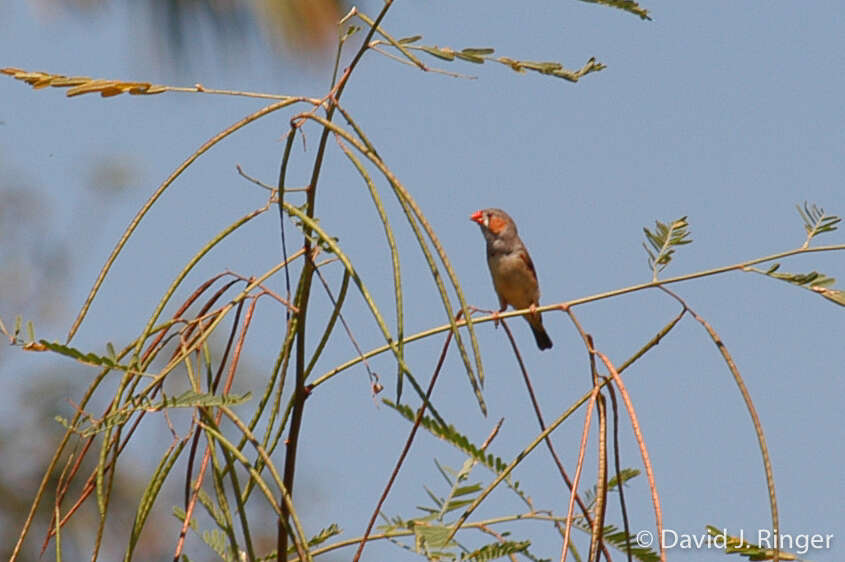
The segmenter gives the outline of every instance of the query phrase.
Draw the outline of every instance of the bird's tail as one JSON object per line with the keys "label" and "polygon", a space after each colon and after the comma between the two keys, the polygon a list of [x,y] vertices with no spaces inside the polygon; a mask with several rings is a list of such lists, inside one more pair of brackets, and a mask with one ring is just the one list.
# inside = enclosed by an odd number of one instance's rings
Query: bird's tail
{"label": "bird's tail", "polygon": [[533,317],[525,316],[530,325],[536,341],[537,345],[540,350],[548,349],[553,347],[553,343],[546,331],[542,323],[541,314],[537,314]]}

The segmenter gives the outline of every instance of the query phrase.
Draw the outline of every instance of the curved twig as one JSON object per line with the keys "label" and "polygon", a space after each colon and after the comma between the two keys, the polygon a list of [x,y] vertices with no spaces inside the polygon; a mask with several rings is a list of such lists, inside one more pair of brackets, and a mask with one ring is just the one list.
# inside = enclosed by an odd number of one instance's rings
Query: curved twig
{"label": "curved twig", "polygon": [[[747,387],[723,341],[708,322],[691,309],[681,297],[665,287],[659,288],[679,302],[704,328],[718,349],[733,376],[751,418],[758,440],[766,476],[772,522],[772,528],[773,536],[779,536],[779,518],[775,485],[771,461],[763,428]],[[778,541],[774,541],[773,556],[774,562],[778,562],[780,553]]]}

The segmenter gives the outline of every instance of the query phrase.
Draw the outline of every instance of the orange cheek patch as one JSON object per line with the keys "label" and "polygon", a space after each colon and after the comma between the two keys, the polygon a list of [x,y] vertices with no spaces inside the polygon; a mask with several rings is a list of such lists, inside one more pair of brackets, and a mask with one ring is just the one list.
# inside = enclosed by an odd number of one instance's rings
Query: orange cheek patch
{"label": "orange cheek patch", "polygon": [[505,228],[506,224],[502,218],[494,216],[489,217],[488,229],[494,234],[499,234]]}

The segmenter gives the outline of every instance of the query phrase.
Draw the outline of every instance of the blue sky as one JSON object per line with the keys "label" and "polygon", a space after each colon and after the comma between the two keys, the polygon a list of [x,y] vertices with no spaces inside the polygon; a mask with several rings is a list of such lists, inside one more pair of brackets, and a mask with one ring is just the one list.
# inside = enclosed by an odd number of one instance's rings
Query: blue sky
{"label": "blue sky", "polygon": [[[580,2],[495,3],[396,2],[384,24],[396,36],[422,34],[426,45],[495,48],[498,55],[527,60],[555,60],[576,69],[593,55],[608,67],[574,84],[489,63],[482,66],[425,59],[436,67],[477,76],[474,81],[421,72],[369,52],[357,70],[342,100],[436,228],[472,304],[491,309],[496,303],[485,261],[483,238],[467,216],[480,207],[501,206],[515,218],[539,272],[544,303],[561,302],[650,280],[641,228],[688,215],[694,243],[680,249],[664,276],[694,272],[795,248],[805,239],[794,205],[808,200],[839,216],[845,214],[844,8],[842,2],[693,3],[647,2],[655,21]],[[46,200],[33,238],[46,231],[64,243],[72,274],[52,322],[37,331],[46,339],[62,339],[100,267],[137,208],[182,160],[213,134],[261,106],[256,100],[185,94],[66,98],[57,90],[36,91],[7,77],[0,80],[0,168]],[[832,547],[803,555],[817,561],[843,559],[842,433],[843,309],[803,290],[755,274],[739,272],[674,287],[719,333],[738,363],[767,432],[784,533],[836,534]],[[752,535],[769,525],[768,499],[756,438],[736,387],[713,343],[696,323],[686,320],[626,376],[656,473],[667,529],[700,535],[707,523]],[[277,56],[259,35],[248,39],[242,49],[199,40],[187,66],[169,62],[167,47],[140,10],[117,3],[97,13],[50,15],[21,0],[0,5],[0,65],[65,74],[314,96],[324,95],[331,67],[318,61],[296,62]],[[134,337],[183,263],[212,235],[237,217],[264,204],[265,194],[236,175],[235,164],[270,183],[275,180],[288,116],[277,113],[215,147],[164,195],[121,256],[73,344],[102,351],[106,336],[119,348]],[[297,494],[314,499],[305,523],[311,531],[336,520],[350,537],[360,534],[410,426],[371,398],[364,368],[354,368],[308,400]],[[464,433],[481,443],[497,419],[506,418],[495,453],[509,460],[538,431],[504,333],[487,324],[478,328],[487,371],[488,419],[479,416],[457,355],[452,352],[433,400]],[[338,237],[390,318],[392,281],[380,226],[363,185],[342,154],[331,144],[316,206],[322,225]],[[545,322],[556,347],[540,354],[523,322],[511,321],[549,420],[589,389],[588,359],[577,334],[563,314],[547,314]],[[586,305],[575,312],[607,356],[621,362],[677,313],[677,304],[655,290]],[[408,334],[445,322],[438,296],[398,205],[384,195],[402,250]],[[278,260],[278,217],[272,212],[236,235],[191,277],[194,286],[222,268],[258,275]],[[432,458],[458,469],[463,458],[425,434],[419,438],[384,511],[410,517],[426,499],[421,485],[441,486]],[[536,450],[516,477],[539,508],[564,511],[567,498],[544,450]],[[263,377],[280,340],[280,309],[270,306],[259,315],[250,343],[250,367]],[[129,168],[131,180],[116,198],[91,190],[91,169],[105,159]],[[845,277],[841,252],[783,260],[781,270]],[[378,345],[381,338],[359,299],[351,299],[347,317],[363,349]],[[633,530],[653,527],[647,486],[642,476],[629,485]],[[584,417],[581,412],[554,434],[555,445],[572,472]],[[26,357],[4,349],[0,376],[14,380],[51,359]],[[427,380],[442,340],[436,338],[408,349],[415,373]],[[305,183],[319,134],[311,129],[304,154],[298,142],[291,183]],[[545,528],[533,528],[534,553],[557,559],[560,541]],[[355,355],[338,331],[320,372]],[[622,465],[639,467],[642,462],[623,413]],[[390,545],[371,545],[367,560],[400,559],[407,554]],[[385,357],[373,362],[390,397],[395,393],[391,362]],[[675,552],[670,557],[715,561],[718,551]],[[4,419],[17,415],[14,393],[0,401]],[[31,303],[0,312],[4,321],[33,309]],[[505,512],[522,509],[501,492],[496,505]],[[843,243],[841,230],[814,243]],[[585,477],[588,483],[596,465],[590,453]],[[374,15],[378,2],[361,6]]]}

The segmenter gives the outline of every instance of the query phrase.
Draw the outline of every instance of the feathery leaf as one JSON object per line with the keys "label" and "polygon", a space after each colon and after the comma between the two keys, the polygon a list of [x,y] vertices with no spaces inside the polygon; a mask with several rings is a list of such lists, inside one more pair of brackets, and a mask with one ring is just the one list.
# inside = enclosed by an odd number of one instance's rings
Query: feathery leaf
{"label": "feathery leaf", "polygon": [[653,274],[653,280],[657,281],[658,274],[666,268],[671,261],[676,247],[691,243],[690,233],[688,227],[687,217],[685,216],[667,225],[657,220],[654,233],[644,226],[643,230],[648,244],[642,243],[649,257],[648,262]]}
{"label": "feathery leaf", "polygon": [[123,371],[130,370],[129,366],[119,364],[114,358],[113,347],[109,353],[110,356],[104,356],[93,353],[94,352],[85,353],[73,347],[56,342],[51,342],[42,339],[36,342],[31,341],[24,345],[23,349],[29,351],[52,351],[64,356],[69,357],[78,361],[83,364],[116,369]]}
{"label": "feathery leaf", "polygon": [[461,561],[485,562],[524,552],[531,545],[530,541],[505,541],[503,542],[498,542],[485,545],[461,557]]}
{"label": "feathery leaf", "polygon": [[[739,554],[746,557],[750,560],[755,561],[770,560],[774,559],[774,550],[762,547],[739,538],[727,534],[726,530],[716,528],[715,526],[707,525],[706,529],[709,536],[716,538],[724,542],[725,550],[725,554]],[[778,555],[780,560],[799,560],[798,556],[781,550]]]}
{"label": "feathery leaf", "polygon": [[[582,77],[592,72],[603,70],[606,66],[591,57],[583,67],[577,70],[566,69],[561,63],[551,61],[526,61],[518,60],[507,57],[492,57],[496,49],[484,47],[471,47],[458,50],[448,47],[442,47],[435,45],[411,45],[421,39],[420,34],[393,42],[393,47],[399,46],[407,57],[411,57],[412,61],[427,69],[421,62],[410,54],[411,50],[420,51],[445,61],[453,61],[458,59],[477,64],[482,64],[486,61],[497,62],[509,67],[516,72],[523,73],[528,70],[564,79],[575,83]],[[373,44],[392,44],[389,42],[377,41]]]}
{"label": "feathery leaf", "polygon": [[35,89],[40,89],[48,87],[58,87],[69,88],[66,93],[68,97],[91,93],[99,93],[103,97],[110,97],[126,93],[134,95],[145,95],[158,94],[169,90],[166,86],[152,84],[147,82],[131,82],[115,80],[95,79],[85,76],[67,76],[36,71],[32,72],[12,67],[0,68],[0,73],[6,74],[18,80],[24,81]]}
{"label": "feathery leaf", "polygon": [[806,248],[814,237],[820,234],[833,231],[837,229],[837,225],[842,219],[834,215],[826,215],[823,209],[818,207],[814,204],[809,204],[805,201],[803,209],[796,204],[796,208],[804,223],[804,227],[807,234],[808,235],[802,247]]}
{"label": "feathery leaf", "polygon": [[762,274],[777,279],[784,281],[811,291],[841,306],[845,306],[845,291],[832,288],[836,281],[835,279],[817,271],[812,271],[808,273],[777,273],[780,267],[780,263],[775,263],[767,270],[763,270],[752,267],[747,267],[743,270]]}
{"label": "feathery leaf", "polygon": [[[652,549],[639,545],[636,535],[626,536],[625,532],[612,525],[606,525],[602,531],[603,542],[622,552],[626,552],[630,546],[631,556],[641,562],[658,562],[660,558],[659,554]],[[591,533],[593,529],[583,520],[575,520],[575,526],[587,533]]]}
{"label": "feathery leaf", "polygon": [[638,3],[632,0],[580,0],[584,2],[598,4],[613,7],[633,14],[638,16],[643,20],[647,20],[651,21],[652,18],[650,17],[647,9],[640,7]]}
{"label": "feathery leaf", "polygon": [[[621,469],[620,477],[623,484],[639,475],[640,471],[638,469],[628,468]],[[595,501],[597,490],[597,486],[593,486],[593,488],[585,492],[583,497],[584,501],[588,506],[592,507]],[[609,480],[607,486],[608,492],[616,489],[618,485],[618,481],[616,476],[615,476]]]}

